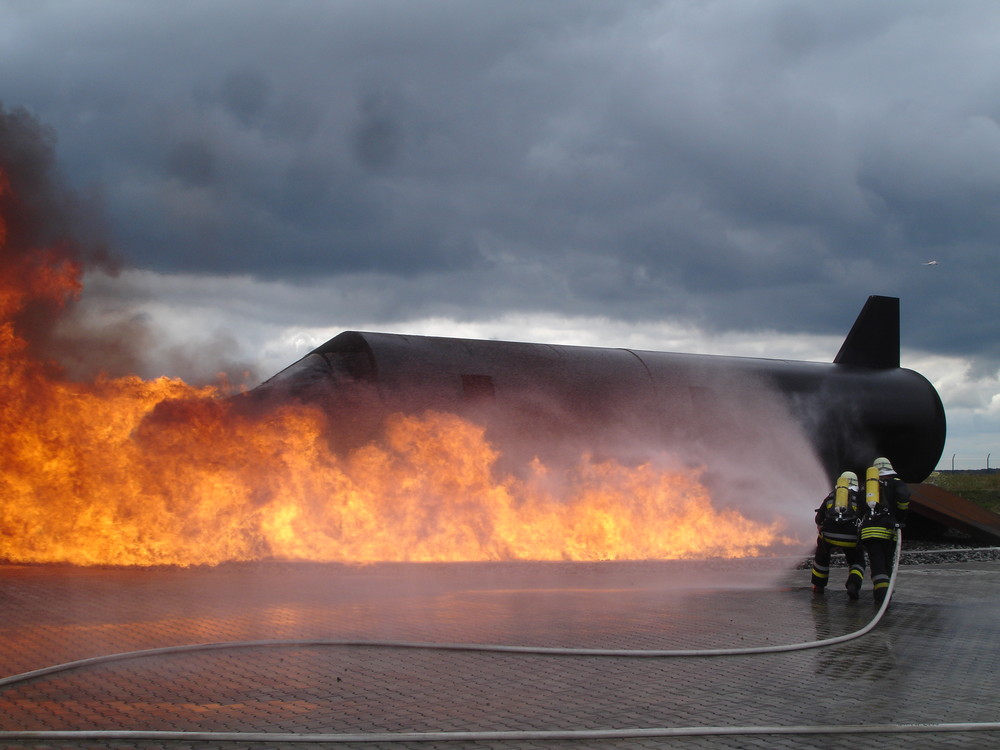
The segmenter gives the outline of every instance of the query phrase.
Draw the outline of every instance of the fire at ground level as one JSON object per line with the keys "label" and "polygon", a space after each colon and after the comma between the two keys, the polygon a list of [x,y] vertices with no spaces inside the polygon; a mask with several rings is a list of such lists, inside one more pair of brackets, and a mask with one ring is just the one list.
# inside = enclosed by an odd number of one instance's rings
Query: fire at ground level
{"label": "fire at ground level", "polygon": [[[52,675],[0,689],[0,730],[143,730],[326,733],[718,726],[775,726],[991,722],[1000,714],[1000,654],[995,647],[1000,619],[1000,561],[901,565],[892,605],[876,629],[862,638],[832,647],[757,656],[658,659],[529,656],[512,654],[322,646],[252,648],[148,657]],[[84,657],[180,644],[286,638],[430,641],[628,649],[690,649],[775,645],[833,637],[862,628],[875,613],[868,590],[858,603],[833,593],[817,600],[808,591],[808,573],[785,560],[639,563],[507,563],[346,566],[321,564],[244,564],[192,569],[105,569],[58,566],[0,566],[0,598],[5,604],[0,674],[8,675]],[[770,747],[773,736],[671,739],[671,747]],[[947,734],[947,747],[977,748],[991,743],[992,732]],[[866,745],[883,748],[907,747],[913,737],[889,734],[867,738]],[[816,737],[786,737],[781,741],[792,748],[816,747]],[[858,737],[825,737],[823,747],[849,747]],[[627,747],[662,747],[663,739],[631,739]],[[40,747],[39,742],[4,740],[7,748]],[[58,743],[60,747],[103,746],[94,741]],[[159,747],[157,743],[116,743],[114,747]]]}
{"label": "fire at ground level", "polygon": [[[641,560],[766,557],[811,553],[811,505],[800,502],[800,509],[784,507],[784,515],[768,524],[754,524],[738,515],[712,512],[711,501],[694,492],[675,475],[650,473],[646,487],[634,482],[627,486],[630,501],[644,493],[661,501],[653,504],[620,501],[620,495],[597,491],[593,475],[583,498],[594,502],[542,505],[506,505],[495,501],[509,496],[497,491],[481,492],[485,500],[479,504],[466,499],[458,509],[412,510],[421,504],[394,509],[389,518],[403,517],[415,531],[401,534],[399,525],[379,522],[376,527],[355,535],[363,545],[350,547],[326,537],[316,515],[310,530],[346,558],[323,558],[323,547],[312,548],[302,540],[312,538],[297,531],[305,520],[290,512],[285,520],[289,532],[281,536],[296,543],[258,556],[226,558],[228,525],[205,524],[216,539],[198,554],[176,556],[177,550],[206,546],[202,537],[153,524],[159,515],[129,517],[130,523],[111,522],[98,516],[97,528],[110,531],[103,535],[92,534],[86,524],[74,524],[71,537],[41,521],[49,516],[39,516],[37,533],[22,535],[23,543],[11,535],[0,547],[0,563],[68,563],[102,566],[209,565],[231,562],[292,560],[354,564],[378,562],[460,562],[497,560],[576,561]],[[924,484],[910,485],[913,493],[907,537],[933,540],[956,535],[980,544],[1000,544],[1000,517],[940,488]],[[146,547],[163,549],[157,557],[133,554],[140,541],[125,533],[134,528]],[[381,536],[393,541],[394,556],[378,557],[388,547],[374,544]],[[487,523],[494,523],[496,537],[481,539]],[[481,540],[471,546],[455,542],[466,537]],[[602,477],[605,482],[621,478],[621,472]],[[531,541],[517,548],[511,543],[519,539]],[[429,525],[438,529],[433,535],[424,530]],[[794,528],[794,537],[781,532]],[[182,537],[187,547],[174,542]],[[507,491],[510,485],[495,488]]]}

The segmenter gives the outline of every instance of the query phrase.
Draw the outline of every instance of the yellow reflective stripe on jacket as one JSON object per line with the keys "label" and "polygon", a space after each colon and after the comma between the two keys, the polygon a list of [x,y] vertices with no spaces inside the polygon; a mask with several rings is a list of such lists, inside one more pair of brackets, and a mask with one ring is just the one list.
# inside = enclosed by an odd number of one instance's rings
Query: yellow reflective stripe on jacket
{"label": "yellow reflective stripe on jacket", "polygon": [[856,534],[839,534],[826,532],[822,532],[821,534],[824,540],[833,545],[843,547],[856,547],[858,539]]}
{"label": "yellow reflective stripe on jacket", "polygon": [[873,525],[872,527],[862,528],[861,533],[861,540],[872,539],[879,539],[892,541],[895,540],[895,530]]}
{"label": "yellow reflective stripe on jacket", "polygon": [[827,541],[832,545],[841,547],[846,548],[855,548],[857,545],[857,539],[849,542],[847,541],[843,541],[828,539]]}

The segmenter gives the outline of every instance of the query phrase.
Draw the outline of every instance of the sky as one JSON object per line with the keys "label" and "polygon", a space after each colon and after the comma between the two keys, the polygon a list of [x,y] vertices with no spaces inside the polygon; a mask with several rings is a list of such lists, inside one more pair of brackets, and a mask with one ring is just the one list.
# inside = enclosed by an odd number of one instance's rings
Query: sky
{"label": "sky", "polygon": [[945,403],[950,428],[941,467],[978,468],[1000,465],[1000,304],[997,242],[1000,238],[1000,18],[992,2],[725,0],[295,0],[248,2],[237,0],[0,0],[0,107],[36,122],[53,150],[53,169],[74,198],[87,238],[117,261],[91,265],[78,312],[89,324],[115,331],[142,330],[143,356],[129,365],[144,377],[168,375],[205,383],[221,370],[261,381],[344,329],[831,361],[869,294],[900,297],[902,364],[932,380]]}

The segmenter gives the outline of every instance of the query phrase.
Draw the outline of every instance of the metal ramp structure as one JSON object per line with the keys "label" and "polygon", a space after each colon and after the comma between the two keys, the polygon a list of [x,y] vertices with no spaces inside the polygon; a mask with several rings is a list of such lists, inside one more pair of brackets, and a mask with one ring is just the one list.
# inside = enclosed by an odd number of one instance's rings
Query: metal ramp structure
{"label": "metal ramp structure", "polygon": [[978,541],[992,545],[1000,545],[1000,515],[979,506],[955,494],[934,485],[922,484],[909,484],[911,491],[910,510],[911,520],[914,514],[940,527],[953,529],[968,534]]}

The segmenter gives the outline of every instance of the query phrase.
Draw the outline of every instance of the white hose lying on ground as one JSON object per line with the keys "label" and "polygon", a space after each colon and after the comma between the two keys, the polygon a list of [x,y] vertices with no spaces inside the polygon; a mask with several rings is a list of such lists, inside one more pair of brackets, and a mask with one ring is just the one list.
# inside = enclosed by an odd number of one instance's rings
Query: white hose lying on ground
{"label": "white hose lying on ground", "polygon": [[[647,738],[710,735],[917,733],[936,732],[1000,731],[1000,723],[952,723],[947,724],[891,725],[785,726],[638,728],[595,730],[539,730],[511,731],[300,734],[244,732],[182,732],[114,730],[50,731],[0,731],[0,740],[7,741],[31,739],[56,740],[101,740],[226,741],[257,743],[340,743],[448,741],[508,741]],[[263,647],[293,647],[328,646],[494,652],[554,656],[629,657],[655,658],[733,656],[787,652],[834,645],[863,636],[877,625],[889,605],[899,568],[901,534],[897,534],[895,561],[886,596],[879,610],[866,626],[849,634],[801,643],[759,647],[674,650],[588,649],[453,643],[428,643],[401,641],[364,641],[317,639],[287,639],[207,643],[141,650],[84,659],[31,671],[0,679],[0,688],[64,671],[140,657],[212,650]]]}

